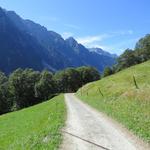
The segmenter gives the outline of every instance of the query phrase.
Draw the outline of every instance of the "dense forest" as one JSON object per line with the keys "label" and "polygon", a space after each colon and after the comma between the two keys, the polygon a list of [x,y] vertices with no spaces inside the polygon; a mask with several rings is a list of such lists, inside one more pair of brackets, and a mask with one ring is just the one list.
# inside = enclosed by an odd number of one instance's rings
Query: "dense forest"
{"label": "dense forest", "polygon": [[0,72],[0,114],[6,113],[12,111],[18,110],[25,107],[31,106],[33,105],[49,99],[56,95],[60,93],[69,92],[74,92],[78,90],[81,86],[89,82],[94,81],[100,79],[100,75],[98,71],[95,68],[91,67],[86,67],[82,66],[84,67],[74,68],[68,68],[64,70],[55,73],[55,74],[46,70],[42,71],[43,72],[35,71],[32,69],[24,69],[26,70],[20,69],[20,68],[16,70],[8,76],[7,76],[2,72]]}

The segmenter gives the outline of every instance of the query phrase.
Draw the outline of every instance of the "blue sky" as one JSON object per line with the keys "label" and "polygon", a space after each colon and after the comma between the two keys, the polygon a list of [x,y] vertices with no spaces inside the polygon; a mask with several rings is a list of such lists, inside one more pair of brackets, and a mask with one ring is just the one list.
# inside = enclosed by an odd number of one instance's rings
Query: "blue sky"
{"label": "blue sky", "polygon": [[87,47],[100,47],[110,52],[120,54],[127,48],[134,48],[135,44],[138,40],[146,34],[150,33],[150,0],[0,0],[0,6],[8,10],[13,10],[17,12],[22,18],[30,19],[48,28],[48,30],[52,30],[57,32],[61,34],[65,38],[72,36],[76,38],[78,42],[82,43]]}

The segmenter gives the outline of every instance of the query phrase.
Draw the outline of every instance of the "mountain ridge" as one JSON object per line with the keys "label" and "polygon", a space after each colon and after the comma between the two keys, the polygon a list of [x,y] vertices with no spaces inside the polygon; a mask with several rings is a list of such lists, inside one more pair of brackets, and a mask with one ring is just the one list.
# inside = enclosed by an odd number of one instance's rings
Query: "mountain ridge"
{"label": "mountain ridge", "polygon": [[91,53],[92,51],[97,53],[97,54],[113,57],[111,58],[115,58],[119,57],[115,54],[110,53],[100,48],[96,47],[92,48],[88,48]]}
{"label": "mountain ridge", "polygon": [[[22,48],[21,44],[24,45],[28,45],[28,43],[27,39],[31,39],[29,40],[33,42],[33,46],[30,42],[30,46],[34,47],[33,50],[33,52],[30,50],[31,53],[35,53],[34,48],[38,56],[34,56],[38,58],[36,59],[40,61],[36,63],[40,66],[39,68],[35,66],[34,68],[32,64],[27,64],[27,63],[24,59],[25,66],[21,65],[16,65],[16,67],[14,67],[5,71],[4,67],[0,67],[1,70],[8,73],[12,71],[18,67],[24,68],[25,67],[29,67],[33,68],[37,70],[48,69],[54,71],[60,70],[65,68],[68,67],[77,67],[85,65],[96,67],[100,72],[102,72],[106,66],[112,66],[115,62],[115,58],[109,56],[104,55],[100,55],[94,51],[92,52],[81,44],[76,41],[73,37],[67,38],[69,39],[64,40],[61,35],[53,31],[46,30],[48,29],[28,19],[23,19],[13,11],[7,11],[1,8],[1,14],[5,15],[5,16],[9,21],[10,19],[9,24],[13,26],[17,32],[20,32],[20,37],[18,37],[18,39],[23,37],[21,36],[26,36],[27,38],[24,42],[20,43],[20,48],[17,49],[13,48],[16,50],[20,49],[20,53]],[[7,32],[7,28],[4,24],[3,19],[0,19],[1,26],[3,23],[3,29],[5,28],[8,35],[12,35],[13,31]],[[2,49],[1,45],[0,48],[0,52],[1,54]],[[8,43],[9,42],[6,37],[6,43]],[[14,58],[10,58],[8,59],[13,59],[14,61]],[[12,41],[14,42],[15,38]],[[0,30],[2,30],[2,26],[1,28]],[[1,35],[1,39],[3,38]],[[11,49],[11,47],[8,48]],[[14,57],[17,58],[17,56]],[[27,48],[30,49],[32,48]]]}

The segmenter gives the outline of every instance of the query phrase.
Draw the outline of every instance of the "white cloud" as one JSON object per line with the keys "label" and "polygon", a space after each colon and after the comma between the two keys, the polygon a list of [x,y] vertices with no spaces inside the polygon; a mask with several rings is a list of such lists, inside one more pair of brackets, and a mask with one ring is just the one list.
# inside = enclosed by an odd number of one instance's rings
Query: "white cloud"
{"label": "white cloud", "polygon": [[103,35],[99,35],[91,36],[81,37],[77,38],[77,41],[82,44],[86,46],[88,46],[92,44],[93,43],[94,45],[95,42],[99,42],[111,36],[108,34],[101,34]]}
{"label": "white cloud", "polygon": [[74,34],[70,32],[64,32],[63,31],[62,36],[65,40],[66,38],[74,36]]}
{"label": "white cloud", "polygon": [[106,45],[96,44],[98,45],[93,45],[93,48],[100,48],[107,51],[112,50],[112,48],[110,46]]}
{"label": "white cloud", "polygon": [[[139,38],[129,39],[129,36],[134,34],[133,30],[120,30],[118,31],[110,32],[103,34],[91,36],[82,37],[78,37],[77,40],[77,41],[85,46],[90,48],[91,47],[96,47],[101,48],[107,51],[115,53],[119,53],[119,54],[125,50],[127,48],[133,48],[134,46],[134,45],[138,39]],[[117,43],[116,41],[115,43],[116,39],[113,44],[111,43],[109,45],[109,41],[111,42],[113,38],[114,39],[115,39],[119,37],[120,39]],[[123,37],[123,41],[121,40]],[[124,39],[125,37],[126,39],[126,40]],[[107,42],[108,44],[105,43]]]}
{"label": "white cloud", "polygon": [[88,46],[92,44],[95,44],[95,42],[100,42],[109,38],[118,37],[119,36],[132,35],[133,34],[133,30],[119,30],[121,31],[117,31],[103,34],[91,36],[81,37],[77,38],[77,41],[82,44],[86,46]]}

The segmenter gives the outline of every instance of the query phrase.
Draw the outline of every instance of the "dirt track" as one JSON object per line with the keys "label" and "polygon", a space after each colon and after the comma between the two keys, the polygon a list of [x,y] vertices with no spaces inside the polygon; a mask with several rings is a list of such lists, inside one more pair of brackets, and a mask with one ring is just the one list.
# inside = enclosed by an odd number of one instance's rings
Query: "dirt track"
{"label": "dirt track", "polygon": [[66,125],[65,129],[63,130],[64,136],[64,141],[60,149],[63,150],[144,150],[146,149],[142,147],[143,145],[141,144],[131,136],[123,131],[120,127],[103,114],[98,112],[92,108],[88,106],[79,100],[73,95],[75,94],[65,94],[65,98],[67,107],[68,109],[68,113]]}

